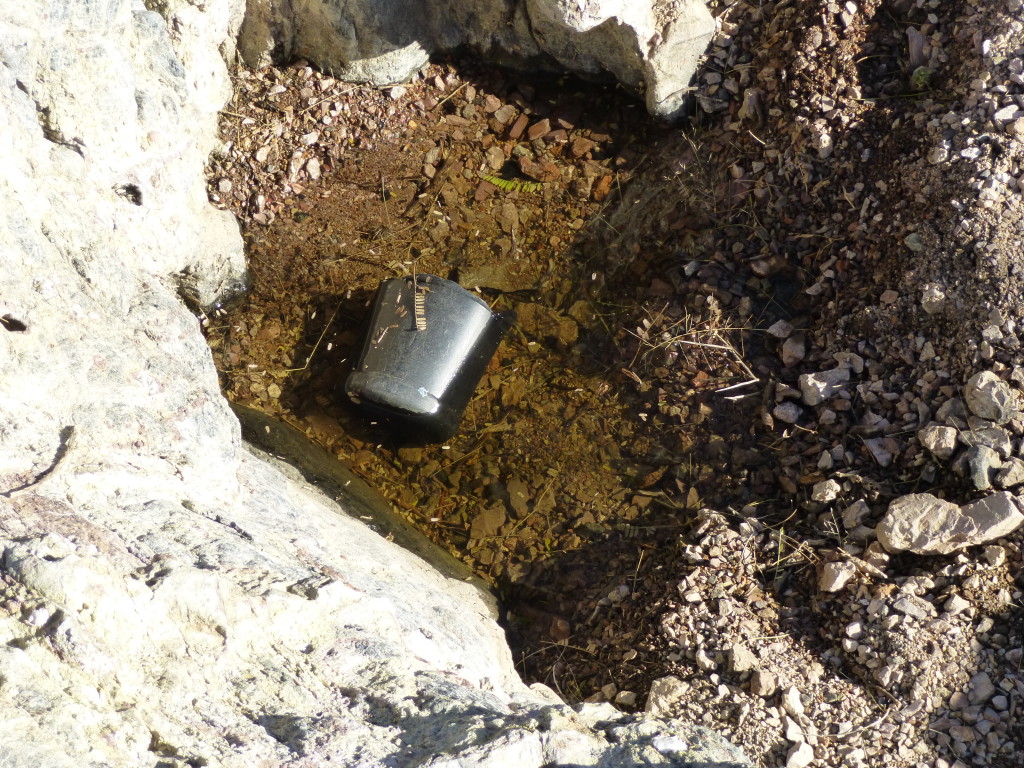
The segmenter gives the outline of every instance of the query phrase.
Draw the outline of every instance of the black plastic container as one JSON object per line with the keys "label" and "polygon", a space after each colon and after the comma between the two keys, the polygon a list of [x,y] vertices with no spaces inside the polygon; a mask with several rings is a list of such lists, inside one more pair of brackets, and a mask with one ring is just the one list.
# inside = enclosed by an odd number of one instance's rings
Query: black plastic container
{"label": "black plastic container", "polygon": [[373,416],[385,421],[411,438],[442,441],[452,436],[457,430],[464,411],[489,361],[514,319],[514,313],[494,313],[483,300],[451,281],[433,275],[419,274],[414,277],[395,278],[384,281],[379,288],[363,347],[353,371],[346,380],[345,389],[350,399]]}

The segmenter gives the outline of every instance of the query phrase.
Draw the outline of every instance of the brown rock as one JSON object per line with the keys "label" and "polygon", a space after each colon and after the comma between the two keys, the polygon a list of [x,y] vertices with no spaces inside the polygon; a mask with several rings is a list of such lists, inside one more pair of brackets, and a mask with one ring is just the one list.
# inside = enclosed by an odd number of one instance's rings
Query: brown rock
{"label": "brown rock", "polygon": [[606,199],[611,189],[613,178],[610,174],[599,178],[594,184],[592,190],[592,195],[594,200],[600,202]]}
{"label": "brown rock", "polygon": [[503,125],[507,125],[516,115],[516,108],[511,105],[507,104],[498,108],[494,113],[494,119]]}
{"label": "brown rock", "polygon": [[482,539],[495,536],[506,520],[505,512],[501,505],[493,505],[488,507],[478,514],[473,520],[470,530],[470,537],[473,539]]}
{"label": "brown rock", "polygon": [[509,132],[509,138],[513,140],[518,140],[523,134],[528,124],[528,118],[525,114],[521,114],[513,124]]}
{"label": "brown rock", "polygon": [[542,182],[550,182],[557,181],[560,177],[560,171],[558,167],[552,163],[548,162],[537,162],[527,157],[521,157],[519,161],[520,171],[529,178]]}
{"label": "brown rock", "polygon": [[586,138],[581,137],[575,139],[572,143],[570,150],[572,154],[575,158],[582,158],[598,146],[596,142]]}
{"label": "brown rock", "polygon": [[542,137],[551,131],[550,121],[545,118],[530,126],[527,132],[528,139],[532,141]]}

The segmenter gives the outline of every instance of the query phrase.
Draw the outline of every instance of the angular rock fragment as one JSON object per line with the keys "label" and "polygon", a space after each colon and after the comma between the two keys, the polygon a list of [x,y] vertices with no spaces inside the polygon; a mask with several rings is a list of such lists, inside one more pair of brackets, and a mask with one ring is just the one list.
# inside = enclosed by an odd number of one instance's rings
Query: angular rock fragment
{"label": "angular rock fragment", "polygon": [[957,444],[957,432],[956,428],[935,424],[931,424],[918,430],[917,436],[920,443],[938,459],[948,459],[953,455]]}
{"label": "angular rock fragment", "polygon": [[990,371],[983,371],[973,376],[968,380],[964,393],[967,406],[970,411],[981,418],[1000,424],[1004,424],[1019,415],[1019,400],[1017,395],[1007,383],[1002,381],[996,374]]}
{"label": "angular rock fragment", "polygon": [[758,668],[758,659],[745,645],[737,644],[730,649],[729,654],[729,665],[730,671],[739,673],[752,670]]}
{"label": "angular rock fragment", "polygon": [[804,332],[796,332],[789,336],[783,343],[780,353],[781,360],[786,367],[792,366],[803,360],[806,354],[806,336]]}
{"label": "angular rock fragment", "polygon": [[945,554],[1007,535],[1024,523],[1024,519],[1013,496],[1005,491],[961,507],[926,493],[905,495],[894,500],[876,530],[878,540],[886,550],[893,553],[907,551],[919,554]]}
{"label": "angular rock fragment", "polygon": [[866,448],[878,465],[884,468],[892,464],[895,453],[898,452],[895,441],[890,438],[868,438],[863,441]]}
{"label": "angular rock fragment", "polygon": [[992,487],[991,475],[993,471],[1000,468],[1002,463],[997,452],[988,446],[978,445],[968,449],[966,455],[967,468],[973,487],[978,490],[986,490]]}
{"label": "angular rock fragment", "polygon": [[911,595],[904,595],[893,602],[893,609],[898,612],[913,618],[922,619],[932,616],[936,614],[934,607],[927,601],[919,597]]}
{"label": "angular rock fragment", "polygon": [[811,499],[815,501],[825,503],[830,502],[836,499],[842,491],[840,484],[835,479],[829,479],[815,484],[812,489]]}
{"label": "angular rock fragment", "polygon": [[838,592],[857,574],[857,568],[853,563],[847,562],[831,562],[825,564],[822,569],[818,584],[821,591],[826,592]]}
{"label": "angular rock fragment", "polygon": [[758,670],[753,673],[750,682],[750,689],[752,694],[764,697],[768,697],[774,694],[778,685],[776,676],[769,672],[764,670]]}
{"label": "angular rock fragment", "polygon": [[974,545],[983,543],[1009,535],[1024,524],[1024,515],[1014,494],[1004,491],[983,498],[961,507],[961,513],[975,525],[977,533],[969,544]]}
{"label": "angular rock fragment", "polygon": [[996,426],[983,426],[960,432],[958,436],[960,443],[969,446],[985,446],[994,450],[1003,458],[1009,457],[1012,452],[1012,443],[1010,435],[1006,429]]}
{"label": "angular rock fragment", "polygon": [[804,404],[812,407],[821,404],[839,392],[850,379],[850,368],[838,367],[837,368],[812,374],[804,374],[799,377],[799,386]]}
{"label": "angular rock fragment", "polygon": [[802,414],[802,409],[796,404],[788,401],[779,404],[773,409],[772,413],[775,418],[781,421],[789,424],[793,424],[797,422]]}

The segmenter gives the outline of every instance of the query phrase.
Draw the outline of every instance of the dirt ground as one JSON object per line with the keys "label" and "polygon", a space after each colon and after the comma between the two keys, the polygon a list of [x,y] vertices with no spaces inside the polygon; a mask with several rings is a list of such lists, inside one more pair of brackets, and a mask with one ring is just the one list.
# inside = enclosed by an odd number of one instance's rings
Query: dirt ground
{"label": "dirt ground", "polygon": [[[676,127],[652,123],[639,102],[612,84],[500,71],[463,57],[433,64],[411,82],[381,89],[334,81],[299,61],[278,69],[235,72],[236,95],[221,121],[225,149],[209,166],[211,200],[235,212],[243,224],[253,288],[241,303],[207,317],[208,338],[228,397],[294,424],[373,483],[403,515],[496,586],[507,612],[505,623],[524,678],[549,684],[565,697],[683,716],[725,731],[763,765],[781,764],[807,744],[821,764],[955,765],[1017,765],[1024,739],[1016,709],[1024,700],[1021,664],[1020,537],[1002,543],[1003,553],[929,559],[881,554],[871,531],[891,499],[918,490],[965,502],[978,496],[966,477],[928,455],[914,437],[982,366],[1009,377],[1018,360],[1011,319],[1022,315],[1013,281],[1020,250],[1020,191],[985,198],[992,178],[1013,188],[1024,152],[1010,130],[974,129],[986,89],[973,87],[990,62],[977,54],[979,35],[1011,50],[1021,35],[998,37],[1000,13],[868,0],[858,8],[788,0],[756,7],[735,3],[714,7],[722,29],[701,71],[693,118]],[[402,444],[353,408],[342,392],[380,280],[414,272],[448,276],[518,318],[486,371],[457,435],[442,445]],[[973,611],[917,617],[859,644],[849,630],[910,591],[931,601],[964,595]],[[833,368],[840,362],[854,371],[849,392],[810,409],[799,400],[798,375]],[[863,564],[861,583],[835,595],[817,587],[823,565],[846,558]],[[1003,709],[969,700],[981,670],[1003,686]],[[828,499],[815,490],[828,478],[840,489]],[[919,298],[940,291],[939,312]],[[937,148],[968,162],[935,161]]]}

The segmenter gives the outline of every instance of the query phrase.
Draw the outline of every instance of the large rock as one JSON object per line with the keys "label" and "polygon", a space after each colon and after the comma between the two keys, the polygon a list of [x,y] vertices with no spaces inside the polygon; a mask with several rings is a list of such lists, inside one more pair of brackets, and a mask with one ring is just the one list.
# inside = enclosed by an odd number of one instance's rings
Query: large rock
{"label": "large rock", "polygon": [[156,3],[166,18],[131,0],[74,3],[25,0],[0,6],[0,311],[0,733],[0,764],[20,768],[178,766],[446,765],[668,765],[699,761],[747,763],[737,750],[699,727],[626,717],[602,708],[569,709],[546,689],[523,686],[487,601],[472,584],[447,576],[372,531],[288,467],[242,445],[238,423],[219,393],[216,373],[197,321],[178,297],[184,289],[200,304],[211,304],[240,286],[245,268],[236,224],[206,204],[201,166],[213,139],[214,109],[227,83],[223,59],[242,2],[189,3]]}
{"label": "large rock", "polygon": [[714,31],[714,23],[702,0],[478,0],[471,2],[448,0],[391,0],[387,2],[324,0],[253,0],[249,4],[239,43],[240,51],[251,64],[269,58],[304,57],[342,78],[384,84],[402,81],[423,66],[431,53],[468,45],[482,55],[515,65],[550,68],[552,60],[570,71],[591,75],[608,72],[633,91],[641,93],[651,114],[673,117],[682,107],[694,70]]}
{"label": "large rock", "polygon": [[971,412],[980,418],[1003,424],[1020,415],[1020,400],[1016,392],[993,372],[983,371],[972,376],[966,384],[964,394],[967,405]]}
{"label": "large rock", "polygon": [[1024,518],[1014,496],[1006,491],[983,498],[963,507],[926,493],[904,495],[894,500],[875,530],[878,540],[890,553],[908,551],[918,554],[946,554],[1008,535],[1024,523]]}

